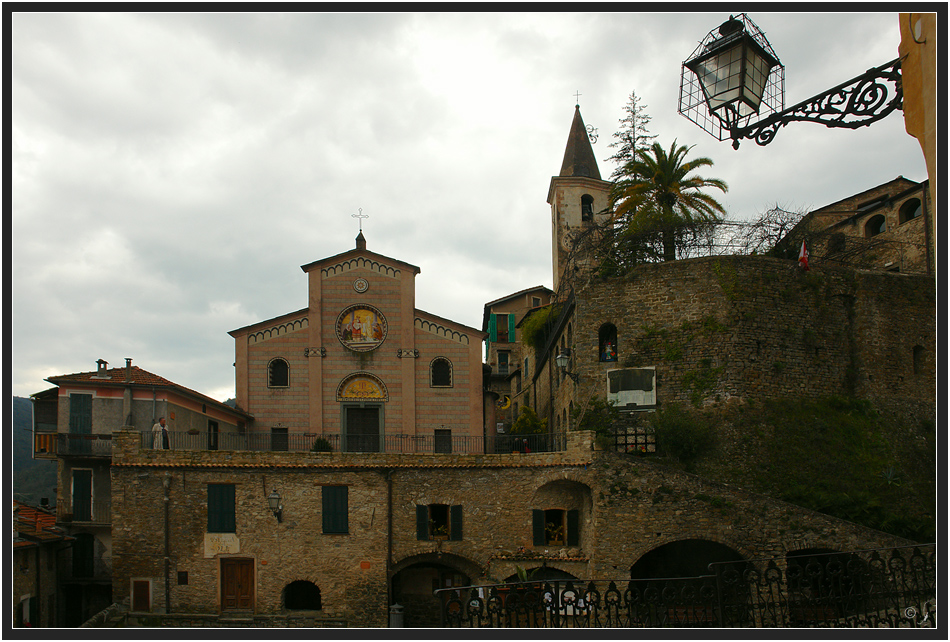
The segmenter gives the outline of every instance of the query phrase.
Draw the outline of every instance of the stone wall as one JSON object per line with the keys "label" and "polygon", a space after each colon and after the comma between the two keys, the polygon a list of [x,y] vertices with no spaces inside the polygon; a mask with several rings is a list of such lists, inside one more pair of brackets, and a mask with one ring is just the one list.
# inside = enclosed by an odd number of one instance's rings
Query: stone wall
{"label": "stone wall", "polygon": [[[321,617],[345,621],[351,626],[387,626],[390,579],[411,568],[438,565],[456,570],[477,584],[492,583],[514,575],[518,565],[529,569],[543,565],[582,578],[625,578],[640,557],[664,543],[693,539],[717,541],[749,559],[784,555],[787,551],[819,547],[843,550],[907,545],[905,540],[665,467],[659,463],[593,450],[590,432],[571,432],[566,452],[523,455],[433,455],[139,451],[135,432],[117,432],[113,472],[114,600],[128,605],[132,577],[153,581],[153,615],[165,612],[165,535],[168,530],[169,611],[180,615],[215,616],[221,614],[221,559],[235,557],[254,560],[253,612],[235,617],[296,615],[284,608],[283,589],[294,580],[312,581],[321,590]],[[579,543],[575,546],[533,545],[532,510],[579,510]],[[462,506],[462,539],[441,542],[418,536],[416,505]],[[234,483],[236,499],[236,530],[224,538],[207,533],[207,484]],[[348,486],[348,534],[323,534],[321,490],[327,484]],[[268,509],[266,496],[276,488],[284,505],[281,523]],[[165,479],[168,484],[168,519],[165,515]]]}

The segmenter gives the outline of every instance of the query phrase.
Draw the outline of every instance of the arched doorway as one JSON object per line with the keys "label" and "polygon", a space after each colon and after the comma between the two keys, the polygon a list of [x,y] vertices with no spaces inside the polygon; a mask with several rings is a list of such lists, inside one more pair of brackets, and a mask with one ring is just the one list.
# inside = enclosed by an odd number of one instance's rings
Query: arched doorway
{"label": "arched doorway", "polygon": [[416,556],[405,560],[395,566],[391,585],[393,602],[403,607],[404,627],[441,627],[441,603],[446,598],[444,593],[441,598],[434,593],[438,589],[472,586],[472,577],[482,575],[477,565],[460,557],[449,554],[438,555],[433,553]]}
{"label": "arched doorway", "polygon": [[283,607],[288,610],[322,610],[321,593],[319,587],[310,581],[302,580],[297,580],[290,583],[284,587],[282,595]]}

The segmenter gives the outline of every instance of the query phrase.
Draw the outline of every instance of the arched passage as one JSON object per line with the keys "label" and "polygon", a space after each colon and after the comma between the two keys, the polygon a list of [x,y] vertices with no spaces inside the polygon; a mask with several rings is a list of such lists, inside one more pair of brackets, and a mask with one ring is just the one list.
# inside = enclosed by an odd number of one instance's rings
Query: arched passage
{"label": "arched passage", "polygon": [[470,586],[473,578],[482,575],[482,571],[476,563],[453,554],[426,553],[408,558],[394,565],[391,588],[393,601],[403,607],[404,627],[441,627],[441,598],[434,593],[436,589]]}
{"label": "arched passage", "polygon": [[743,555],[728,546],[708,540],[700,539],[687,539],[668,543],[652,550],[642,556],[630,569],[631,579],[648,579],[693,577],[711,574],[709,565],[715,563],[731,563],[738,571],[745,567]]}
{"label": "arched passage", "polygon": [[319,587],[310,581],[302,580],[296,580],[285,586],[282,593],[283,605],[286,610],[318,610],[322,609],[321,593]]}

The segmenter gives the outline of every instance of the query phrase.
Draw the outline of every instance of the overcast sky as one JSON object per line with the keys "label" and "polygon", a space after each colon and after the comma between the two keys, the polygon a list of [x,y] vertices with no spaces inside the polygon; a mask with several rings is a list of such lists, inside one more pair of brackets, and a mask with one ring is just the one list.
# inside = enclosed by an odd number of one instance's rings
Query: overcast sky
{"label": "overcast sky", "polygon": [[[57,14],[12,15],[12,255],[8,268],[12,276],[12,393],[23,397],[50,387],[45,377],[93,370],[99,357],[119,368],[129,356],[135,365],[218,399],[234,396],[234,344],[227,331],[307,307],[307,281],[299,266],[354,248],[360,208],[369,250],[417,265],[417,308],[479,328],[484,303],[526,287],[551,284],[550,210],[545,201],[550,178],[559,171],[578,93],[582,116],[600,134],[594,149],[604,179],[612,173],[610,144],[631,90],[640,96],[659,142],[695,145],[690,155],[710,156],[716,165],[703,174],[724,179],[731,189],[721,199],[732,217],[749,219],[777,204],[789,209],[816,208],[898,177],[927,178],[920,145],[905,132],[901,113],[855,132],[793,122],[767,147],[717,141],[676,112],[681,63],[728,14],[634,14],[517,13],[435,14]],[[875,14],[751,13],[786,67],[786,107],[898,57],[898,14]]]}

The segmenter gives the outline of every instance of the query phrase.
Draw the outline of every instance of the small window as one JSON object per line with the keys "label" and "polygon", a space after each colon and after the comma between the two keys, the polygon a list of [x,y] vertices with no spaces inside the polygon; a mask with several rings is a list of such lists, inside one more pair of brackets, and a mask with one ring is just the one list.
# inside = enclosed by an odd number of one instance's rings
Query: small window
{"label": "small window", "polygon": [[536,297],[532,296],[531,301],[532,307],[540,307],[541,305],[541,299],[540,297]]}
{"label": "small window", "polygon": [[207,509],[208,523],[207,529],[209,533],[236,533],[235,522],[235,484],[207,484],[208,505]]}
{"label": "small window", "polygon": [[495,336],[494,340],[499,343],[505,343],[513,341],[515,336],[515,315],[511,314],[494,314],[493,317],[495,321]]}
{"label": "small window", "polygon": [[208,450],[218,450],[218,436],[219,426],[217,421],[208,420]]}
{"label": "small window", "polygon": [[328,534],[348,534],[348,486],[322,486],[322,503],[323,513],[322,517],[323,533]]}
{"label": "small window", "polygon": [[428,504],[430,505],[416,505],[417,540],[428,540],[443,539],[453,541],[462,541],[462,505]]}
{"label": "small window", "polygon": [[189,582],[188,577],[188,571],[177,571],[177,585],[188,585]]}
{"label": "small window", "polygon": [[599,331],[599,360],[602,362],[613,362],[617,361],[617,328],[611,323],[602,325]]}
{"label": "small window", "polygon": [[509,352],[498,352],[498,374],[506,377],[509,373]]}
{"label": "small window", "polygon": [[919,345],[915,345],[913,349],[913,371],[915,375],[923,374],[925,367],[925,349]]}
{"label": "small window", "polygon": [[268,368],[268,387],[289,387],[289,366],[286,360],[280,358],[276,358],[269,363]]}
{"label": "small window", "polygon": [[865,237],[869,238],[880,234],[886,231],[886,218],[882,215],[878,214],[869,219],[865,226]]}
{"label": "small window", "polygon": [[550,509],[542,510],[536,509],[532,511],[533,533],[533,546],[579,546],[579,510]]}
{"label": "small window", "polygon": [[452,378],[452,363],[447,359],[442,357],[438,357],[431,362],[430,369],[430,387],[452,387],[453,383]]}
{"label": "small window", "polygon": [[593,221],[593,196],[584,193],[581,198],[581,218],[582,222]]}
{"label": "small window", "polygon": [[899,211],[899,223],[904,223],[922,215],[922,205],[920,199],[912,198],[902,204]]}

